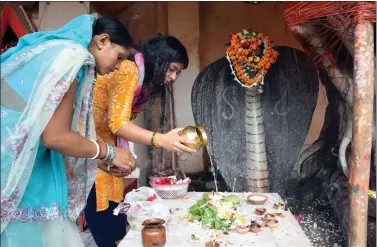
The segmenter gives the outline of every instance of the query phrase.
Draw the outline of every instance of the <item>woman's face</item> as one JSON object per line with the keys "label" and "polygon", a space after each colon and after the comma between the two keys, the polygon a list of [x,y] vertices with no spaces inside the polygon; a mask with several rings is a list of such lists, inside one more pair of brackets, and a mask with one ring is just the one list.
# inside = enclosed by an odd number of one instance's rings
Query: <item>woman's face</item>
{"label": "woman's face", "polygon": [[173,62],[171,63],[170,63],[165,77],[164,84],[170,84],[174,83],[174,82],[179,76],[184,68],[184,64],[179,62]]}
{"label": "woman's face", "polygon": [[126,59],[130,54],[130,48],[126,48],[122,46],[110,42],[109,36],[106,34],[101,34],[94,38],[96,43],[95,44],[96,48],[95,52],[92,52],[95,58],[97,73],[101,75],[109,74],[116,69],[119,69],[121,62]]}

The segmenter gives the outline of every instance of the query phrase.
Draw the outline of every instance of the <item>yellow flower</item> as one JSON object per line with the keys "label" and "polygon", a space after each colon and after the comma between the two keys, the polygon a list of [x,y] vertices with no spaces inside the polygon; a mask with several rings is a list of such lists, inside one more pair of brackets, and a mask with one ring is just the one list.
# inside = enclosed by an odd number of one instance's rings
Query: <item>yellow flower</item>
{"label": "yellow flower", "polygon": [[245,223],[245,218],[242,216],[237,214],[237,216],[236,216],[238,220],[242,222],[243,223]]}

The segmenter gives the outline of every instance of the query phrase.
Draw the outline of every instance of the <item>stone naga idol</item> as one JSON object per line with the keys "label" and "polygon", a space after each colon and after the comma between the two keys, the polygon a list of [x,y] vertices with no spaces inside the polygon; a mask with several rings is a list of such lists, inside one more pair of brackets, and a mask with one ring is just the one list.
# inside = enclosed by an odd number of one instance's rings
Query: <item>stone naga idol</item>
{"label": "stone naga idol", "polygon": [[234,187],[234,191],[273,192],[284,192],[287,186],[290,175],[299,157],[307,135],[318,96],[319,82],[316,67],[302,51],[287,47],[275,47],[268,37],[263,34],[244,29],[241,33],[231,33],[231,41],[224,57],[207,66],[196,78],[192,91],[192,105],[195,122],[202,124],[208,136],[209,143],[207,147],[216,167],[220,172],[229,188]]}

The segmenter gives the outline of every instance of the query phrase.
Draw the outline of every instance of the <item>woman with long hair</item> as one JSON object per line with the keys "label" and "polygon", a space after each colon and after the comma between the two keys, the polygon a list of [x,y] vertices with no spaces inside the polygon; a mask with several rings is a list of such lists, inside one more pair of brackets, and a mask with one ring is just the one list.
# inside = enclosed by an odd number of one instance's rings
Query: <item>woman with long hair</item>
{"label": "woman with long hair", "polygon": [[92,106],[92,94],[96,73],[104,75],[119,68],[121,63],[129,55],[132,42],[130,34],[122,24],[111,18],[101,18],[97,20],[91,15],[82,15],[74,19],[61,28],[53,31],[37,32],[23,36],[15,47],[11,48],[1,56],[1,247],[54,247],[83,246],[75,221],[85,205],[88,193],[94,182],[98,159],[104,160],[109,167],[113,166],[131,172],[136,164],[129,151],[96,139]]}
{"label": "woman with long hair", "polygon": [[[148,100],[153,101],[165,89],[166,85],[173,84],[182,71],[187,68],[189,61],[185,47],[174,37],[167,35],[160,35],[148,41],[139,48],[140,52],[135,54],[133,61],[127,60],[123,61],[119,69],[108,75],[98,78],[94,91],[94,115],[96,126],[97,136],[104,141],[115,144],[121,147],[129,148],[129,141],[131,142],[165,148],[170,151],[191,153],[195,151],[185,145],[193,143],[178,135],[181,129],[175,129],[165,134],[153,132],[140,127],[132,122]],[[90,230],[98,247],[116,247],[116,241],[122,240],[126,233],[126,224],[123,216],[113,216],[113,210],[124,197],[124,178],[129,172],[123,172],[116,168],[105,169],[102,165],[97,174],[95,185],[90,193],[85,211],[85,217]]]}

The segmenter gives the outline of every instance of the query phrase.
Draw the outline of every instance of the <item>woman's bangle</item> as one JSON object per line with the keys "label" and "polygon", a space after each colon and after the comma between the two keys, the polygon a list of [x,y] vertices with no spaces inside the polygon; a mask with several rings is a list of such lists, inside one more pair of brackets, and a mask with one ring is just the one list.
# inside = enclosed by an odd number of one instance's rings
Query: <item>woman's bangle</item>
{"label": "woman's bangle", "polygon": [[161,147],[155,143],[155,137],[160,133],[154,132],[153,133],[151,139],[151,145],[159,148]]}
{"label": "woman's bangle", "polygon": [[155,137],[153,141],[153,145],[158,148],[162,147],[161,146],[157,144],[155,140],[157,136],[158,135],[161,133],[157,133],[156,132]]}
{"label": "woman's bangle", "polygon": [[90,139],[88,140],[92,141],[96,146],[96,153],[94,157],[93,157],[89,159],[97,159],[100,154],[101,148],[100,150],[100,146],[97,141]]}
{"label": "woman's bangle", "polygon": [[154,146],[154,140],[156,133],[157,132],[153,132],[151,139],[151,145]]}

